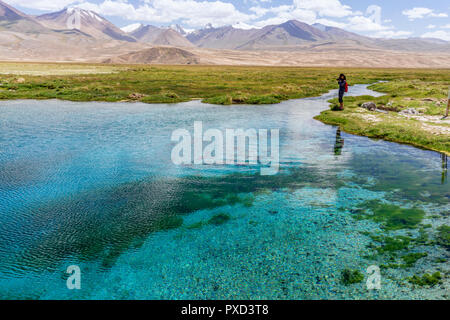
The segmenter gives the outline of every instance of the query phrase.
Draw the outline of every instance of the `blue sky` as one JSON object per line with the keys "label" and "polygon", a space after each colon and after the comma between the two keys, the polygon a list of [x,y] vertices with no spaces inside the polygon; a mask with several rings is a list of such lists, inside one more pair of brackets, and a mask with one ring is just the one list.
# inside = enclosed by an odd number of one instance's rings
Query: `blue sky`
{"label": "blue sky", "polygon": [[28,13],[33,14],[56,11],[64,8],[74,6],[92,10],[105,17],[120,27],[138,23],[149,24],[164,26],[178,23],[187,29],[197,29],[209,24],[215,26],[232,25],[242,28],[260,27],[270,24],[277,24],[291,19],[295,19],[311,24],[316,22],[341,28],[368,36],[394,38],[419,37],[434,37],[450,41],[450,2],[446,0],[433,0],[427,1],[407,0],[265,0],[81,0],[2,0]]}

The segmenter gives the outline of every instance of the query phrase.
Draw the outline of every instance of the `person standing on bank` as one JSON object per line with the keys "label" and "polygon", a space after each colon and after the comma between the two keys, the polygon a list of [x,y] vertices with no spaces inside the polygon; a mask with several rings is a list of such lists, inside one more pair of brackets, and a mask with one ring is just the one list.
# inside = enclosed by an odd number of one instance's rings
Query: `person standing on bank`
{"label": "person standing on bank", "polygon": [[344,110],[344,105],[343,98],[345,93],[348,92],[348,85],[346,80],[346,76],[343,74],[341,74],[337,80],[339,85],[339,96],[340,110]]}
{"label": "person standing on bank", "polygon": [[450,103],[450,87],[449,85],[448,97],[447,106],[445,114],[443,118],[441,119],[443,120],[449,117]]}

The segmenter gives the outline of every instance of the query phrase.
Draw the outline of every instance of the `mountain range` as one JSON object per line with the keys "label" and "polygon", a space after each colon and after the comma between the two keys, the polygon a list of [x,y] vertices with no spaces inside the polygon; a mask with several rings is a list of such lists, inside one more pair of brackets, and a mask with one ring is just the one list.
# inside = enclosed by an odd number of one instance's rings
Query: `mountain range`
{"label": "mountain range", "polygon": [[445,52],[450,49],[450,42],[434,39],[424,39],[420,38],[404,39],[379,39],[367,37],[338,28],[317,24],[310,25],[296,20],[291,20],[279,25],[270,25],[260,29],[249,29],[251,30],[237,29],[230,26],[215,28],[206,28],[189,34],[185,37],[195,45],[202,48],[226,49],[239,50],[261,50],[292,51],[305,49],[337,47],[345,48],[366,49],[374,49],[408,51],[412,51]]}
{"label": "mountain range", "polygon": [[41,15],[35,18],[40,24],[50,29],[57,30],[64,30],[69,29],[72,25],[75,27],[79,26],[78,30],[99,40],[110,40],[110,39],[129,42],[136,42],[136,39],[128,35],[120,29],[104,18],[94,12],[75,8],[69,8],[57,12]]}
{"label": "mountain range", "polygon": [[194,45],[179,32],[185,32],[179,27],[178,31],[171,27],[167,28],[159,28],[154,26],[148,25],[141,25],[140,27],[130,32],[129,35],[133,37],[139,41],[155,45],[165,45],[181,47],[193,47]]}
{"label": "mountain range", "polygon": [[[244,62],[250,56],[257,56],[259,52],[278,52],[280,56],[287,57],[289,52],[320,53],[342,51],[367,55],[366,60],[372,55],[386,52],[405,55],[411,52],[439,55],[445,58],[450,52],[450,42],[437,39],[412,38],[408,39],[378,39],[367,37],[341,29],[320,24],[310,25],[299,21],[293,20],[277,25],[271,25],[258,29],[241,29],[230,26],[215,28],[210,25],[197,31],[187,32],[180,26],[158,27],[150,25],[137,25],[121,29],[95,12],[76,8],[67,8],[57,12],[34,16],[25,14],[0,0],[0,60],[7,60],[102,61],[110,62],[131,60],[136,63],[163,63],[166,57],[168,63],[176,63],[179,56],[181,63],[207,63],[218,60],[213,55],[230,57],[235,56],[232,61],[239,61],[240,56]],[[162,50],[150,50],[148,49],[161,46],[170,48]],[[450,66],[449,58],[443,66]],[[224,62],[231,61],[224,57]]]}

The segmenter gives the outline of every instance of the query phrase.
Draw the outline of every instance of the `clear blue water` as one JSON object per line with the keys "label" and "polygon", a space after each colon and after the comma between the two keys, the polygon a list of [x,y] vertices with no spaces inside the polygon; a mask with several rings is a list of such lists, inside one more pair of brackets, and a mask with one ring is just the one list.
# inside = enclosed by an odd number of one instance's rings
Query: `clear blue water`
{"label": "clear blue water", "polygon": [[[156,105],[113,103],[78,103],[58,101],[3,101],[0,106],[0,298],[12,299],[354,299],[447,298],[448,280],[431,288],[412,287],[406,280],[409,276],[437,271],[448,272],[448,252],[444,247],[432,244],[411,247],[412,252],[425,252],[429,255],[411,267],[383,269],[381,291],[368,291],[364,282],[345,286],[340,279],[343,269],[360,270],[365,276],[367,266],[385,264],[386,257],[368,258],[373,240],[368,234],[417,235],[418,230],[385,231],[379,222],[355,217],[357,208],[370,200],[424,210],[426,216],[422,223],[431,240],[436,237],[438,227],[448,224],[450,191],[440,154],[402,145],[350,135],[316,121],[313,117],[328,107],[327,100],[337,93],[332,92],[318,98],[293,100],[272,106],[212,106],[196,101],[175,105]],[[260,177],[258,168],[242,166],[175,166],[169,157],[174,144],[169,140],[173,130],[184,128],[192,131],[194,121],[203,121],[204,128],[280,128],[281,173],[272,177]],[[66,288],[66,267],[79,264],[82,272],[82,290],[71,291]],[[376,94],[361,84],[351,88],[351,95]],[[207,223],[218,213],[230,217],[221,224]]]}

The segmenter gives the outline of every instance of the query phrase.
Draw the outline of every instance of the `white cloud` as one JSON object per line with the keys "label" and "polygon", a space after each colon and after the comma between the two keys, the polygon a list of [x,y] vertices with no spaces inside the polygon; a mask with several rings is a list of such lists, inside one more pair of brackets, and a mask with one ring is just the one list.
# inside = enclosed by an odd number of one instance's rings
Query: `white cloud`
{"label": "white cloud", "polygon": [[448,14],[444,13],[436,13],[433,9],[422,7],[415,7],[409,10],[405,10],[401,13],[406,16],[412,21],[416,19],[431,18],[429,17],[439,18],[443,18],[448,17]]}
{"label": "white cloud", "polygon": [[[348,16],[355,15],[350,6],[343,5],[340,0],[293,0],[292,5],[281,5],[277,7],[269,7],[271,8],[256,6],[249,9],[254,12],[258,19],[268,15],[272,15],[271,17],[257,21],[253,23],[256,27],[261,27],[265,25],[279,24],[294,19],[311,24],[319,21],[325,19],[324,17],[337,18],[343,18]],[[331,22],[333,24],[343,26],[343,23]]]}
{"label": "white cloud", "polygon": [[370,17],[362,16],[353,16],[355,17],[350,17],[349,20],[347,27],[352,30],[355,31],[363,32],[378,31],[382,31],[386,30],[391,29],[391,27],[385,26],[379,23]]}
{"label": "white cloud", "polygon": [[434,38],[443,40],[450,41],[450,32],[448,31],[443,30],[439,30],[437,31],[429,32],[422,35],[421,37],[424,38]]}
{"label": "white cloud", "polygon": [[[373,36],[380,37],[403,37],[413,34],[409,32],[396,30],[391,24],[391,20],[381,19],[381,7],[376,5],[369,6],[365,12],[355,11],[341,0],[289,0],[291,3],[271,7],[272,0],[243,0],[254,5],[246,12],[241,11],[227,0],[141,0],[132,3],[128,0],[100,0],[99,3],[90,2],[94,0],[6,0],[9,4],[46,11],[56,11],[68,6],[75,6],[85,9],[94,11],[103,16],[110,17],[119,17],[134,24],[126,26],[124,30],[130,30],[136,26],[136,22],[155,24],[164,24],[179,23],[188,28],[199,28],[211,23],[215,27],[230,25],[243,29],[260,28],[269,25],[280,24],[293,19],[310,24],[319,23]],[[417,19],[425,17],[438,17],[446,15],[427,8],[414,8],[402,12],[411,19]]]}
{"label": "white cloud", "polygon": [[347,24],[343,22],[337,22],[333,20],[325,19],[317,19],[315,22],[326,26],[339,28],[343,29],[347,28]]}
{"label": "white cloud", "polygon": [[82,2],[83,1],[77,0],[32,0],[34,1],[26,0],[7,0],[3,1],[10,5],[15,6],[20,6],[24,8],[35,9],[43,11],[53,11],[60,10],[68,6]]}
{"label": "white cloud", "polygon": [[375,33],[373,36],[377,38],[406,38],[412,35],[413,33],[409,31],[400,31],[387,30],[383,31],[380,31]]}
{"label": "white cloud", "polygon": [[171,23],[178,20],[192,27],[202,27],[209,23],[215,26],[231,25],[239,22],[245,23],[258,17],[254,14],[245,14],[236,9],[233,4],[217,0],[218,1],[173,0],[144,0],[143,3],[136,7],[131,4],[126,0],[118,1],[106,0],[99,4],[95,4],[88,2],[84,2],[76,6],[86,9],[94,11],[102,15],[109,16],[117,16],[132,21],[140,21],[152,23]]}
{"label": "white cloud", "polygon": [[319,16],[326,17],[345,17],[353,14],[351,7],[347,5],[343,5],[339,0],[293,0],[294,6],[298,9],[303,9],[312,11],[316,12]]}

